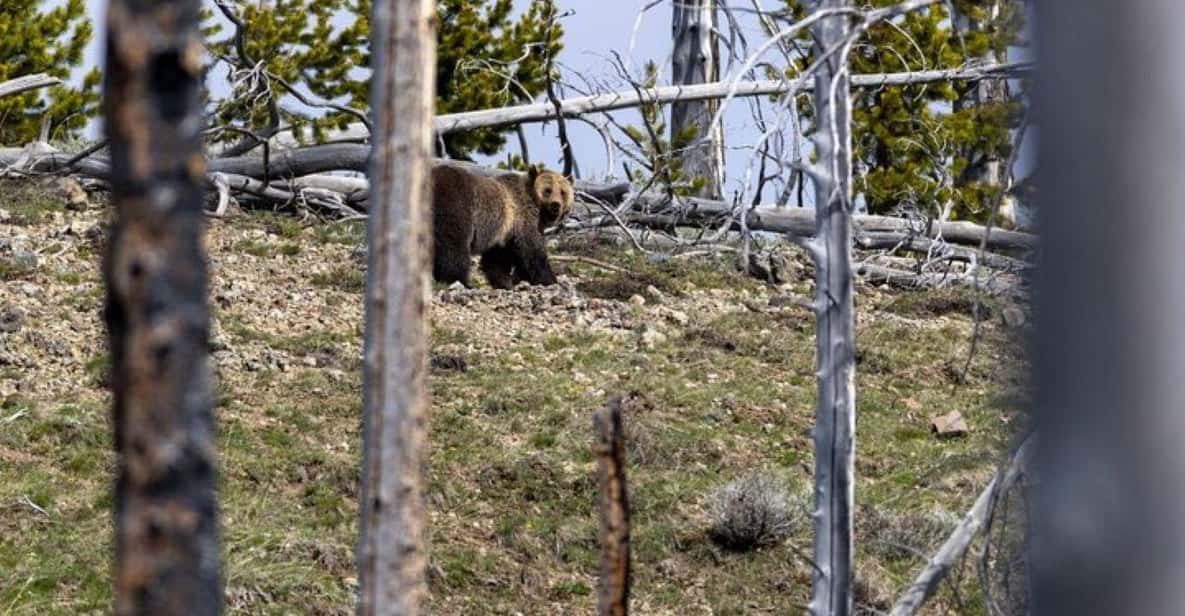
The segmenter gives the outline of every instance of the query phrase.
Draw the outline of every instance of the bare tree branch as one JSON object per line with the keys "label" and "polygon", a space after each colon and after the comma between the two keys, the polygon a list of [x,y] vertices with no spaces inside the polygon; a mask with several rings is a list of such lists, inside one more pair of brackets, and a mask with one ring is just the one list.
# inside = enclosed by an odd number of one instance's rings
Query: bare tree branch
{"label": "bare tree branch", "polygon": [[20,94],[28,91],[60,84],[61,80],[43,73],[38,73],[0,82],[0,98]]}
{"label": "bare tree branch", "polygon": [[891,616],[912,616],[935,591],[981,530],[989,511],[989,507],[1002,487],[1011,485],[1026,468],[1029,454],[1037,437],[1031,435],[1018,447],[1006,469],[992,480],[976,500],[975,504],[937,552],[931,558],[921,573],[894,605]]}

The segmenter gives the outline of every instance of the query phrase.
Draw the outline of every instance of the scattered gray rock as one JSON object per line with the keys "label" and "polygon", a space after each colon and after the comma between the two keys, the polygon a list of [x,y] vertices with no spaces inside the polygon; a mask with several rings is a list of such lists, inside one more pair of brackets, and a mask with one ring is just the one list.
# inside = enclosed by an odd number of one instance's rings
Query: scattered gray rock
{"label": "scattered gray rock", "polygon": [[0,333],[15,333],[20,331],[24,325],[25,317],[23,312],[19,308],[7,306],[9,307],[0,308]]}
{"label": "scattered gray rock", "polygon": [[642,347],[647,350],[651,350],[667,341],[667,336],[652,326],[648,324],[643,326],[640,333],[640,343]]}

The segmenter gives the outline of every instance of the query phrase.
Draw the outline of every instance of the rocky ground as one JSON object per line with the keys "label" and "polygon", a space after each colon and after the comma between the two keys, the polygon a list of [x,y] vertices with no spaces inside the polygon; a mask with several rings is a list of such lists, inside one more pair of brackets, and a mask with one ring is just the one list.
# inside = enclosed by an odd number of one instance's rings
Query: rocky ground
{"label": "rocky ground", "polygon": [[[635,609],[643,614],[784,613],[801,609],[810,589],[810,529],[798,511],[779,542],[744,552],[723,549],[710,532],[717,488],[758,468],[779,480],[796,508],[806,503],[813,464],[810,439],[814,394],[811,268],[797,253],[787,252],[786,284],[771,286],[733,272],[726,258],[653,259],[584,236],[557,240],[561,285],[508,291],[437,288],[434,292],[430,502],[432,607],[436,613],[592,613],[596,578],[596,516],[589,412],[614,394],[630,394],[627,421],[634,517]],[[350,613],[354,586],[364,235],[358,223],[330,223],[283,214],[241,214],[210,224],[206,240],[210,256],[228,606],[235,613]],[[81,200],[54,184],[0,183],[0,572],[0,607],[15,614],[106,613],[109,605],[110,475],[107,376],[99,267],[106,211],[100,196]],[[861,606],[884,611],[988,480],[1017,423],[1024,359],[1016,331],[1002,323],[999,306],[990,303],[981,345],[965,381],[960,377],[971,339],[971,296],[955,291],[899,292],[859,284],[858,520]],[[962,594],[945,589],[929,613],[975,614],[983,609],[967,579]],[[942,441],[928,433],[932,415],[962,412],[971,433]]]}

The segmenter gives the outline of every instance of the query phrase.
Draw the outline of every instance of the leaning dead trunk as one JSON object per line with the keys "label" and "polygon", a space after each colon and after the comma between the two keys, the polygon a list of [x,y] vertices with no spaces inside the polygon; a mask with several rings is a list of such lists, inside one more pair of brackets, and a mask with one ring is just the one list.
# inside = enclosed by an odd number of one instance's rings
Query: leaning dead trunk
{"label": "leaning dead trunk", "polygon": [[372,93],[375,133],[371,167],[370,250],[366,303],[366,333],[364,357],[364,453],[360,509],[359,574],[360,590],[358,614],[412,616],[422,613],[426,590],[426,536],[423,497],[423,470],[428,394],[426,384],[428,332],[430,228],[428,179],[430,166],[435,60],[434,3],[429,0],[380,0],[374,3],[373,24],[374,81]]}
{"label": "leaning dead trunk", "polygon": [[[830,17],[811,27],[816,41],[815,57],[832,52],[829,60],[819,69],[815,82],[815,108],[816,126],[813,138],[818,158],[815,178],[817,233],[811,245],[816,267],[818,403],[815,430],[816,461],[814,558],[817,566],[814,574],[810,612],[813,616],[849,616],[851,610],[855,403],[855,328],[853,298],[851,164],[851,115],[846,48],[834,49],[843,46],[850,30],[846,17]],[[848,0],[819,0],[816,9],[839,9],[849,6]]]}
{"label": "leaning dead trunk", "polygon": [[107,293],[106,318],[113,368],[113,423],[116,447],[114,612],[118,614],[206,615],[220,613],[222,599],[215,468],[216,462],[208,358],[207,266],[202,246],[204,161],[201,147],[202,110],[200,98],[201,50],[198,0],[172,0],[149,3],[114,0],[109,4],[104,110],[110,147],[112,199],[116,216],[104,265]]}

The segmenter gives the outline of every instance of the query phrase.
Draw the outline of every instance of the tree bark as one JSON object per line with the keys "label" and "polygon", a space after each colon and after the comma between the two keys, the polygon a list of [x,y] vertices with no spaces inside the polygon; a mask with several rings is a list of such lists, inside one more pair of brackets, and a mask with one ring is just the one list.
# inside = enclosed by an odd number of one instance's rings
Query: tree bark
{"label": "tree bark", "polygon": [[108,10],[104,111],[109,142],[115,218],[103,268],[107,294],[105,313],[113,368],[113,420],[116,463],[114,510],[116,560],[114,610],[116,614],[211,615],[221,612],[220,550],[216,490],[216,461],[208,355],[207,263],[202,249],[204,160],[202,155],[200,82],[202,52],[198,0],[164,0],[153,3],[112,0]]}
{"label": "tree bark", "polygon": [[[720,76],[720,63],[717,36],[717,9],[715,0],[682,0],[672,3],[672,83],[677,86],[688,86],[716,82]],[[671,106],[670,140],[674,148],[680,136],[690,133],[694,135],[692,143],[679,154],[683,172],[689,177],[703,178],[706,182],[698,196],[715,199],[720,197],[723,156],[722,130],[711,122],[719,106],[718,100],[709,99],[701,101],[676,101]]]}
{"label": "tree bark", "polygon": [[[997,152],[978,152],[973,149],[963,152],[963,157],[971,163],[960,183],[974,182],[995,188],[999,187],[1004,179],[1003,160]],[[1005,101],[1008,97],[1007,81],[1002,78],[980,80],[974,83],[962,97],[955,101],[953,107],[957,111]],[[952,25],[960,35],[968,35],[982,29],[985,24],[958,10],[958,3],[951,3],[955,10],[952,16]],[[999,62],[1005,60],[989,47],[977,60],[985,65]],[[990,20],[997,18],[1000,13],[1003,0],[993,0],[984,6]],[[1011,224],[1015,224],[1014,216],[1009,214],[1006,218]]]}
{"label": "tree bark", "polygon": [[[854,488],[855,376],[855,324],[853,294],[852,239],[851,108],[846,41],[851,28],[846,16],[824,18],[812,27],[816,58],[834,52],[816,74],[814,103],[816,123],[813,139],[818,157],[815,180],[817,233],[812,245],[816,264],[818,404],[814,432],[816,453],[814,569],[810,609],[811,616],[849,616],[852,611],[852,524]],[[840,9],[850,7],[849,0],[818,0],[816,9]]]}
{"label": "tree bark", "polygon": [[596,412],[594,418],[600,501],[600,576],[598,598],[598,615],[603,616],[627,616],[631,581],[630,560],[630,522],[625,470],[624,426],[620,399],[614,399],[608,406]]}
{"label": "tree bark", "polygon": [[364,454],[362,474],[358,565],[360,588],[358,611],[363,616],[386,615],[413,616],[422,613],[426,593],[426,536],[423,491],[428,393],[426,384],[428,344],[427,311],[430,304],[430,166],[435,65],[434,3],[429,0],[378,0],[373,6],[373,80],[371,105],[376,133],[370,178],[373,193],[369,219],[370,254],[368,272],[364,361]]}
{"label": "tree bark", "polygon": [[1037,164],[1042,255],[1034,282],[1036,330],[1034,418],[1039,435],[1031,504],[1030,564],[1034,614],[1185,614],[1185,446],[1185,377],[1185,321],[1181,318],[1185,299],[1185,175],[1180,164],[1185,158],[1185,73],[1179,69],[1185,46],[1179,27],[1185,22],[1185,3],[1175,0],[1091,0],[1068,11],[1058,2],[1035,2],[1042,66],[1035,101],[1035,125],[1040,127]]}

